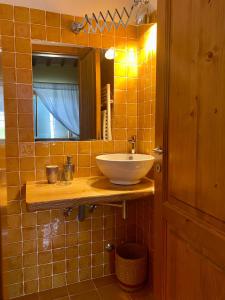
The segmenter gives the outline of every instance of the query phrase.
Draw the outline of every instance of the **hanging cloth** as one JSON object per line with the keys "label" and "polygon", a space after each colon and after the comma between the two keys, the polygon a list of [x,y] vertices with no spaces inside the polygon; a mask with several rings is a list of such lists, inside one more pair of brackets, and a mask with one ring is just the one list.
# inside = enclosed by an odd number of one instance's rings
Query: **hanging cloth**
{"label": "hanging cloth", "polygon": [[71,84],[51,83],[34,83],[34,90],[40,100],[41,100],[43,104],[54,117],[57,120],[66,128],[75,135],[79,137],[80,133],[79,126],[79,90],[78,85]]}

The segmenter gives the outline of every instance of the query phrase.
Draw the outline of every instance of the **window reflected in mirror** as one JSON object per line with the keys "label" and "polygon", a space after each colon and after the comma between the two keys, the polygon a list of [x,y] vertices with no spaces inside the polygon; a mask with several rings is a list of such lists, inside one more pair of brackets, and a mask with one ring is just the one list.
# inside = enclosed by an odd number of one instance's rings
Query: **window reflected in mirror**
{"label": "window reflected in mirror", "polygon": [[[55,47],[51,49],[51,46],[44,46],[42,51],[40,51],[42,47],[33,45],[33,54],[32,58],[33,72],[33,100],[34,122],[35,140],[84,140],[103,139],[108,140],[112,139],[111,130],[111,107],[113,102],[114,78],[114,60],[105,58],[105,50],[89,48]],[[57,49],[57,52],[51,51]]]}

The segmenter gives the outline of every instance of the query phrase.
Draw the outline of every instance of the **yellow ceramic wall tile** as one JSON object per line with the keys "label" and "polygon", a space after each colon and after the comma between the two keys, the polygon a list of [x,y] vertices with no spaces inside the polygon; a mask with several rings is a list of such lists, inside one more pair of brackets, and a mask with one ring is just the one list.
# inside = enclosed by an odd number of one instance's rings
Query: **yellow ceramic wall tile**
{"label": "yellow ceramic wall tile", "polygon": [[59,287],[67,285],[66,284],[66,278],[65,274],[55,274],[57,275],[53,275],[53,287],[55,288]]}
{"label": "yellow ceramic wall tile", "polygon": [[78,156],[78,168],[86,167],[90,167],[90,155],[82,155],[84,154]]}
{"label": "yellow ceramic wall tile", "polygon": [[7,273],[7,282],[10,284],[18,283],[23,281],[23,274],[22,269],[17,269],[19,270],[15,270],[8,272]]}
{"label": "yellow ceramic wall tile", "polygon": [[[33,114],[33,103],[31,99],[18,99],[18,113],[21,114]],[[24,75],[25,77],[25,74]]]}
{"label": "yellow ceramic wall tile", "polygon": [[86,268],[84,269],[80,269],[79,271],[79,275],[80,281],[83,281],[91,279],[91,268],[86,269]]}
{"label": "yellow ceramic wall tile", "polygon": [[32,86],[31,84],[17,84],[17,98],[26,99],[32,99],[33,95],[33,91]]}
{"label": "yellow ceramic wall tile", "polygon": [[19,284],[15,284],[9,285],[9,289],[8,287],[9,292],[8,293],[10,298],[13,298],[18,297],[23,294],[23,284],[21,283],[17,283]]}
{"label": "yellow ceramic wall tile", "polygon": [[12,20],[13,18],[13,6],[5,4],[0,4],[0,19],[5,19]]}
{"label": "yellow ceramic wall tile", "polygon": [[9,52],[3,52],[2,55],[2,65],[5,67],[15,67],[15,53]]}
{"label": "yellow ceramic wall tile", "polygon": [[88,34],[84,33],[81,32],[77,37],[77,43],[78,45],[87,46],[89,45],[89,38]]}
{"label": "yellow ceramic wall tile", "polygon": [[8,243],[12,243],[19,242],[21,239],[21,230],[19,229],[10,229],[9,228],[8,233],[7,239]]}
{"label": "yellow ceramic wall tile", "polygon": [[7,216],[7,225],[9,229],[13,229],[20,228],[21,226],[21,217],[18,213],[18,215],[11,215]]}
{"label": "yellow ceramic wall tile", "polygon": [[42,212],[38,212],[37,215],[37,223],[38,225],[45,224],[46,224],[50,223],[50,211],[44,211]]}
{"label": "yellow ceramic wall tile", "polygon": [[42,265],[38,266],[38,272],[39,278],[47,277],[52,275],[52,264],[45,264],[47,265]]}
{"label": "yellow ceramic wall tile", "polygon": [[17,52],[22,53],[30,53],[31,49],[31,43],[30,39],[26,38],[24,38],[16,37],[15,40],[15,47]]}
{"label": "yellow ceramic wall tile", "polygon": [[66,253],[65,248],[60,248],[62,249],[54,249],[53,252],[53,261],[56,261],[65,260],[66,256]]}
{"label": "yellow ceramic wall tile", "polygon": [[25,114],[19,114],[18,123],[19,128],[28,128],[33,127],[33,114],[28,114],[29,113]]}
{"label": "yellow ceramic wall tile", "polygon": [[1,32],[1,33],[4,37],[4,35],[9,36],[14,36],[14,22],[7,20],[1,20],[0,22]]}
{"label": "yellow ceramic wall tile", "polygon": [[13,257],[17,256],[22,255],[22,243],[20,242],[18,243],[8,243],[7,246],[7,251],[5,253],[4,257]]}
{"label": "yellow ceramic wall tile", "polygon": [[103,153],[113,153],[114,151],[114,142],[112,141],[103,141]]}
{"label": "yellow ceramic wall tile", "polygon": [[42,40],[46,40],[46,27],[42,25],[35,25],[37,24],[33,25],[32,23],[31,28],[31,38],[33,39]]}
{"label": "yellow ceramic wall tile", "polygon": [[104,261],[104,258],[103,253],[96,253],[98,254],[94,254],[92,257],[92,266],[102,265]]}
{"label": "yellow ceramic wall tile", "polygon": [[7,172],[7,184],[10,186],[19,186],[20,182],[19,173],[17,172]]}
{"label": "yellow ceramic wall tile", "polygon": [[79,256],[84,256],[91,255],[91,243],[89,243],[85,244],[79,245]]}
{"label": "yellow ceramic wall tile", "polygon": [[51,156],[50,159],[50,163],[54,165],[58,165],[61,169],[62,168],[64,163],[65,163],[65,156],[62,156],[59,155],[55,156]]}
{"label": "yellow ceramic wall tile", "polygon": [[46,25],[48,26],[59,27],[60,25],[60,14],[51,12],[46,12]]}
{"label": "yellow ceramic wall tile", "polygon": [[52,259],[52,255],[51,251],[42,251],[44,252],[39,252],[38,255],[38,263],[39,265],[51,263]]}
{"label": "yellow ceramic wall tile", "polygon": [[45,23],[45,11],[40,10],[36,9],[31,9],[30,11],[31,23],[36,24],[40,24],[44,25]]}
{"label": "yellow ceramic wall tile", "polygon": [[81,269],[90,267],[91,263],[91,256],[85,256],[83,257],[79,257],[79,268]]}
{"label": "yellow ceramic wall tile", "polygon": [[102,153],[103,149],[103,141],[92,141],[91,144],[91,154],[98,154]]}
{"label": "yellow ceramic wall tile", "polygon": [[36,168],[39,169],[43,169],[45,172],[45,167],[50,164],[50,157],[45,157],[46,156],[42,157],[36,157],[35,162],[36,160]]}
{"label": "yellow ceramic wall tile", "polygon": [[15,69],[10,67],[11,68],[6,67],[2,69],[3,73],[3,76],[5,84],[6,83],[15,83],[16,81],[16,76]]}
{"label": "yellow ceramic wall tile", "polygon": [[121,77],[115,77],[114,80],[115,89],[122,90],[126,90],[127,88],[127,78],[123,77],[125,78]]}
{"label": "yellow ceramic wall tile", "polygon": [[64,154],[67,155],[77,155],[78,147],[78,143],[76,142],[65,142],[64,145]]}
{"label": "yellow ceramic wall tile", "polygon": [[24,22],[29,23],[30,20],[29,15],[29,9],[25,7],[23,7],[15,6],[14,9],[14,15],[15,21]]}
{"label": "yellow ceramic wall tile", "polygon": [[30,171],[34,170],[34,158],[32,157],[23,157],[25,158],[21,158],[20,161],[20,170],[23,171]]}
{"label": "yellow ceramic wall tile", "polygon": [[115,63],[114,66],[114,72],[115,76],[122,77],[126,77],[127,75],[127,65],[125,64]]}
{"label": "yellow ceramic wall tile", "polygon": [[103,239],[100,241],[92,243],[92,253],[94,254],[104,251],[103,249],[104,249]]}
{"label": "yellow ceramic wall tile", "polygon": [[61,39],[62,43],[67,43],[76,44],[77,42],[77,36],[72,32],[70,31],[72,30],[65,28],[67,29],[62,29],[61,32]]}
{"label": "yellow ceramic wall tile", "polygon": [[22,128],[24,129],[19,129],[19,142],[23,143],[24,142],[30,142],[34,141],[34,133],[32,128],[32,130],[30,129]]}
{"label": "yellow ceramic wall tile", "polygon": [[47,41],[54,42],[60,42],[61,34],[61,32],[59,28],[49,27],[47,27],[46,32],[47,37]]}
{"label": "yellow ceramic wall tile", "polygon": [[126,129],[113,129],[113,136],[115,140],[126,140],[127,138]]}
{"label": "yellow ceramic wall tile", "polygon": [[34,280],[30,281],[24,282],[24,290],[25,294],[29,294],[36,293],[38,290],[38,280]]}
{"label": "yellow ceramic wall tile", "polygon": [[65,261],[64,260],[62,261],[54,262],[53,265],[53,274],[56,274],[65,273],[65,266],[66,268],[65,263]]}
{"label": "yellow ceramic wall tile", "polygon": [[78,236],[78,242],[81,244],[89,243],[91,240],[91,235],[90,231],[83,231],[85,232],[80,232]]}
{"label": "yellow ceramic wall tile", "polygon": [[111,35],[107,35],[103,34],[102,37],[102,48],[105,49],[110,48],[114,46],[114,37],[113,39]]}
{"label": "yellow ceramic wall tile", "polygon": [[102,43],[101,34],[97,33],[95,34],[90,34],[89,37],[89,46],[92,47],[96,48],[100,48],[102,47]]}
{"label": "yellow ceramic wall tile", "polygon": [[15,200],[11,201],[10,201],[7,206],[7,214],[10,215],[19,214],[21,213],[20,202],[16,200],[14,201]]}
{"label": "yellow ceramic wall tile", "polygon": [[7,114],[6,118],[5,123],[6,128],[16,128],[17,126],[17,122],[18,122],[17,118],[17,114],[13,114],[9,113],[11,114]]}
{"label": "yellow ceramic wall tile", "polygon": [[36,233],[37,233],[36,231],[36,227],[25,227],[27,228],[23,228],[22,233],[23,240],[26,241],[26,240],[28,241],[35,240],[37,238]]}
{"label": "yellow ceramic wall tile", "polygon": [[62,142],[54,142],[50,143],[50,154],[53,155],[63,155],[64,153],[64,143]]}
{"label": "yellow ceramic wall tile", "polygon": [[31,71],[32,67],[32,58],[31,54],[28,54],[16,53],[16,66],[17,68],[30,69]]}
{"label": "yellow ceramic wall tile", "polygon": [[70,272],[66,272],[66,276],[67,284],[72,284],[78,282],[79,278],[78,277],[78,270],[75,269],[74,271]]}
{"label": "yellow ceramic wall tile", "polygon": [[47,277],[39,279],[39,290],[42,291],[46,291],[52,288],[52,277]]}
{"label": "yellow ceramic wall tile", "polygon": [[26,184],[27,181],[35,181],[35,172],[33,171],[27,171],[25,172],[20,172],[20,180],[21,182],[19,183],[23,184]]}
{"label": "yellow ceramic wall tile", "polygon": [[90,154],[91,144],[91,143],[87,141],[88,142],[79,142],[78,145],[78,154]]}
{"label": "yellow ceramic wall tile", "polygon": [[18,157],[19,152],[18,145],[17,143],[7,143],[6,148],[6,153],[7,157]]}
{"label": "yellow ceramic wall tile", "polygon": [[28,213],[30,212],[22,214],[22,226],[25,227],[31,227],[36,225],[37,223],[37,218],[36,213]]}
{"label": "yellow ceramic wall tile", "polygon": [[59,248],[65,247],[65,236],[63,235],[59,236],[57,236],[53,237],[52,241],[52,245],[54,249]]}
{"label": "yellow ceramic wall tile", "polygon": [[121,37],[117,37],[116,35],[115,40],[115,47],[120,50],[126,50],[127,46],[127,38]]}
{"label": "yellow ceramic wall tile", "polygon": [[35,155],[38,156],[48,156],[50,154],[49,143],[47,142],[36,142],[35,145]]}
{"label": "yellow ceramic wall tile", "polygon": [[71,30],[71,25],[75,18],[74,17],[74,16],[63,14],[61,14],[61,27],[64,28]]}
{"label": "yellow ceramic wall tile", "polygon": [[92,275],[92,278],[98,278],[103,277],[104,273],[104,266],[102,265],[98,265],[100,266],[92,267],[91,271],[92,273],[91,277]]}
{"label": "yellow ceramic wall tile", "polygon": [[115,153],[122,153],[127,151],[127,142],[125,141],[115,141],[114,144],[114,149]]}
{"label": "yellow ceramic wall tile", "polygon": [[26,38],[30,37],[30,25],[25,23],[20,22],[16,22],[15,25],[15,34],[17,37],[21,37]]}
{"label": "yellow ceramic wall tile", "polygon": [[22,256],[14,256],[16,257],[11,257],[3,259],[3,270],[6,271],[8,270],[6,269],[13,270],[14,270],[22,268]]}
{"label": "yellow ceramic wall tile", "polygon": [[24,268],[24,281],[28,281],[33,280],[37,278],[38,278],[37,266],[32,267]]}

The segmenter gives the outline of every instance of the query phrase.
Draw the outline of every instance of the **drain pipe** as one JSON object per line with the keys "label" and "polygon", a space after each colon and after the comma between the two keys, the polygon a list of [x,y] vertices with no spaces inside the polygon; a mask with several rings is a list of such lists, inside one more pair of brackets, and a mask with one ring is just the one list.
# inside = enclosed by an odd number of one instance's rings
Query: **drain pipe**
{"label": "drain pipe", "polygon": [[[127,215],[126,199],[121,202],[121,204],[109,203],[101,203],[89,205],[89,212],[92,214],[97,207],[98,206],[108,206],[112,207],[121,208],[122,210],[122,219],[126,221]],[[78,214],[77,218],[79,222],[81,222],[85,220],[86,216],[86,205],[81,205],[79,206],[78,207]],[[64,209],[64,216],[67,217],[71,215],[73,209],[71,207]]]}
{"label": "drain pipe", "polygon": [[100,203],[92,205],[89,206],[89,211],[92,212],[93,212],[95,208],[96,209],[97,206],[108,206],[112,207],[121,208],[122,210],[122,219],[125,220],[126,220],[127,216],[127,213],[126,200],[123,200],[121,204],[107,203]]}

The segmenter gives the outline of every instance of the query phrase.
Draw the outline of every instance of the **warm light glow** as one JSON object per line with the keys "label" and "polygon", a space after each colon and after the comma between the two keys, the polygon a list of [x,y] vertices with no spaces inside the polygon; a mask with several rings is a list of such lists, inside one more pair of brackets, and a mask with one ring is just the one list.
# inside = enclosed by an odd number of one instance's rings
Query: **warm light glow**
{"label": "warm light glow", "polygon": [[157,25],[155,22],[149,29],[146,34],[145,45],[145,51],[146,55],[150,54],[151,53],[156,53],[157,43]]}
{"label": "warm light glow", "polygon": [[108,49],[105,53],[105,58],[109,60],[113,60],[115,57],[115,49],[112,47]]}
{"label": "warm light glow", "polygon": [[127,65],[127,73],[128,77],[137,77],[138,66],[137,59],[137,50],[134,48],[128,48],[127,51],[127,57],[126,61]]}
{"label": "warm light glow", "polygon": [[137,56],[136,52],[133,48],[129,48],[131,49],[128,49],[127,58],[127,63],[132,65],[136,65],[137,63]]}

